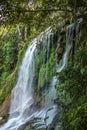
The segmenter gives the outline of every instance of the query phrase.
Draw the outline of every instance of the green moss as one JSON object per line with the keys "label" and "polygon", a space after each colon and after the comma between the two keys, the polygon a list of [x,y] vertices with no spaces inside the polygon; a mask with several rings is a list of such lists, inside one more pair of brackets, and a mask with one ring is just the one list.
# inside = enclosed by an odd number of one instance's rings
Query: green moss
{"label": "green moss", "polygon": [[0,99],[0,103],[2,103],[4,101],[8,94],[10,94],[16,80],[16,71],[13,72],[13,73],[8,76],[5,80],[6,81],[3,81],[1,85],[2,87],[1,88]]}
{"label": "green moss", "polygon": [[22,48],[19,50],[18,55],[18,63],[17,61],[18,67],[20,65],[25,52],[28,46],[29,45],[23,42],[22,44]]}
{"label": "green moss", "polygon": [[38,79],[39,77],[38,82],[38,90],[44,87],[45,83],[50,82],[50,81],[52,77],[55,73],[55,68],[54,57],[55,57],[54,53],[55,53],[54,49],[52,49],[51,52],[50,56],[46,63],[47,64],[43,64],[40,69],[39,74],[39,75]]}

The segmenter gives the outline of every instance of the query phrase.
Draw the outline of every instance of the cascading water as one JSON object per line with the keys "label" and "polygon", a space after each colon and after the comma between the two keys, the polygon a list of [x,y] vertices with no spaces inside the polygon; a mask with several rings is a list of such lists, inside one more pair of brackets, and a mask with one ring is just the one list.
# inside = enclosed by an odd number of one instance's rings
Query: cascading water
{"label": "cascading water", "polygon": [[67,66],[68,62],[68,57],[70,50],[72,46],[73,38],[74,24],[70,24],[67,28],[66,33],[66,50],[63,56],[63,57],[60,62],[57,66],[57,72],[60,72]]}
{"label": "cascading water", "polygon": [[8,121],[5,125],[3,125],[5,126],[0,128],[2,130],[15,130],[22,124],[27,121],[28,116],[26,110],[27,112],[29,108],[33,103],[33,78],[34,70],[33,72],[34,68],[34,54],[36,46],[36,38],[32,43],[32,45],[27,49],[26,53],[22,62],[22,65],[20,67],[18,78],[17,84],[16,85],[12,91],[11,101],[10,114]]}
{"label": "cascading water", "polygon": [[[54,119],[57,113],[57,109],[58,109],[56,104],[54,104],[54,98],[55,100],[57,96],[56,95],[55,85],[58,84],[58,78],[55,76],[53,76],[52,80],[50,83],[50,87],[45,99],[44,105],[39,108],[38,109],[35,105],[34,107],[34,89],[33,84],[35,64],[34,65],[35,58],[36,44],[38,40],[35,38],[29,47],[26,52],[19,70],[19,73],[17,83],[15,87],[13,88],[12,92],[10,110],[9,114],[10,114],[9,118],[6,124],[0,127],[0,130],[19,130],[20,126],[22,126],[31,120],[35,118],[40,118],[42,119],[38,122],[33,124],[35,126],[38,124],[40,125],[34,129],[37,130],[43,129],[43,130],[47,129],[49,130],[50,125]],[[66,36],[66,47],[65,52],[63,55],[63,57],[60,62],[58,66],[57,64],[56,70],[57,68],[57,72],[61,72],[66,66],[68,61],[68,57],[70,50],[72,46],[73,31],[74,25],[72,24],[67,27]],[[45,31],[45,35],[47,35],[49,36],[51,32],[51,30],[50,28]],[[48,44],[48,54],[50,50],[49,49],[50,43],[49,43]],[[47,55],[47,60],[49,56],[50,55]],[[44,33],[40,34],[44,36]],[[48,65],[47,68],[49,67]],[[49,41],[48,39],[48,43]],[[58,130],[57,128],[56,130]],[[43,60],[44,62],[44,59]]]}

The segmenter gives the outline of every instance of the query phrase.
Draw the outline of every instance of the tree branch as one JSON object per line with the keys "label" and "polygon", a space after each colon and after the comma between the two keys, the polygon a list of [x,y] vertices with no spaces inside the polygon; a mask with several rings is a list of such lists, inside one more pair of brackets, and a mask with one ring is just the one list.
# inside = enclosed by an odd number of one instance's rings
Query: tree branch
{"label": "tree branch", "polygon": [[73,12],[71,10],[61,9],[38,9],[34,10],[20,10],[22,13],[22,11],[25,12],[35,12],[35,13],[43,11],[47,12],[48,11],[62,11]]}
{"label": "tree branch", "polygon": [[2,10],[2,13],[4,11],[4,13],[17,12],[22,12],[20,13],[24,12],[27,13],[25,12],[37,13],[42,11],[46,12],[59,11],[63,11],[72,12],[72,10],[67,10],[69,9],[65,10],[67,9],[60,9],[62,8],[56,9],[41,9],[31,10],[21,9],[17,9],[16,11],[16,7],[13,11],[13,9],[11,10],[6,10],[6,11]]}

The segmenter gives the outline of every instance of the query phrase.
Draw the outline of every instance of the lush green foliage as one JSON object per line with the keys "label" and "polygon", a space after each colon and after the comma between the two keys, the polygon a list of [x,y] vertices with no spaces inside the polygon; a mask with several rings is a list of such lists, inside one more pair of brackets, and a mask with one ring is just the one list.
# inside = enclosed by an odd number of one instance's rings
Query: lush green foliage
{"label": "lush green foliage", "polygon": [[[80,16],[84,18],[84,24],[83,28],[87,28],[86,22],[87,20],[87,16],[86,12],[87,8],[87,1],[85,0],[35,0],[30,5],[29,1],[25,0],[12,0],[4,1],[6,0],[1,0],[0,3],[0,24],[11,25],[10,27],[8,26],[4,27],[4,29],[2,25],[0,32],[0,103],[2,103],[5,99],[9,92],[10,93],[14,83],[15,83],[17,74],[18,68],[21,62],[21,60],[30,41],[33,38],[47,27],[56,23],[56,24],[61,23],[61,20],[65,20],[66,23],[66,19],[70,19],[72,17],[74,21]],[[83,32],[82,43],[85,41],[85,44],[79,44],[79,50],[77,54],[73,64],[69,62],[69,66],[60,74],[60,84],[57,88],[58,95],[60,99],[63,103],[64,109],[62,112],[63,117],[62,120],[63,129],[66,130],[86,130],[87,128],[87,123],[86,125],[87,117],[87,100],[86,102],[87,96],[87,45],[87,41],[86,34],[87,36],[87,31]],[[40,51],[36,59],[36,70],[35,74],[36,80],[39,78],[38,82],[37,80],[38,85],[36,86],[39,91],[43,88],[44,88],[45,83],[49,82],[51,78],[51,77],[55,72],[54,59],[54,55],[55,51],[51,49],[51,51],[48,61],[42,65],[43,59],[43,53],[41,52]],[[18,24],[23,27],[21,28],[20,28],[22,36],[19,36],[16,27],[12,26]],[[52,11],[52,10],[57,9],[62,11]],[[26,39],[25,33],[27,29],[27,38]],[[50,12],[49,10],[50,8],[51,10]],[[27,28],[26,30],[25,28],[26,26]]]}
{"label": "lush green foliage", "polygon": [[[62,12],[61,15],[62,16],[68,16],[73,14],[74,15],[79,12],[80,13],[84,13],[86,11],[87,7],[87,1],[85,0],[54,0],[33,0],[28,1],[26,0],[14,0],[16,1],[11,0],[5,1],[1,0],[0,3],[1,7],[0,16],[1,14],[0,22],[1,20],[0,24],[15,24],[24,23],[30,26],[29,27],[31,30],[32,28],[30,27],[35,26],[38,28],[41,24],[42,27],[45,22],[47,24],[46,20],[50,19],[49,23],[50,22],[54,23],[58,17],[57,17],[60,12]],[[55,12],[56,8],[58,11],[57,10],[55,14]],[[55,19],[52,18],[55,17]],[[53,17],[50,17],[51,16]]]}
{"label": "lush green foliage", "polygon": [[65,109],[63,115],[62,122],[63,120],[63,129],[66,130],[86,130],[87,128],[87,123],[86,125],[87,117],[87,100],[86,102],[87,96],[87,59],[86,61],[87,53],[87,42],[78,52],[75,59],[73,66],[72,63],[69,63],[69,65],[62,73],[61,71],[60,78],[60,84],[58,88],[57,87],[58,93],[62,93],[61,94],[59,98],[63,101],[65,106],[64,109]]}
{"label": "lush green foliage", "polygon": [[[55,65],[54,61],[55,53],[53,52],[55,52],[53,48],[50,55],[50,56],[47,62],[45,63],[47,64],[43,64],[40,69],[39,74],[38,88],[39,89],[40,89],[46,84],[44,83],[49,83],[51,79],[54,74],[55,70]],[[46,57],[45,56],[45,58],[46,58]]]}
{"label": "lush green foliage", "polygon": [[1,36],[1,40],[0,41],[2,45],[1,44],[1,48],[0,46],[2,52],[1,56],[0,60],[1,58],[1,66],[0,64],[1,71],[0,75],[1,79],[0,77],[1,85],[8,76],[10,74],[13,72],[13,68],[14,69],[17,62],[17,55],[16,55],[18,52],[18,42],[19,42],[16,34],[15,33],[15,29],[13,28],[11,29],[10,29],[8,33],[4,36]]}

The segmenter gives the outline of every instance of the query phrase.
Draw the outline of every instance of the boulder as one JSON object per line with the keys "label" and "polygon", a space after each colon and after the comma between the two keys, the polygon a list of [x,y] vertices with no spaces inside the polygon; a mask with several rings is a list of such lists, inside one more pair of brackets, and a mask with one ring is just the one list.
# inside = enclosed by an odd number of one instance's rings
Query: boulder
{"label": "boulder", "polygon": [[8,95],[2,105],[0,105],[0,118],[1,116],[0,124],[2,124],[6,121],[9,114],[10,101],[11,97],[12,96]]}

